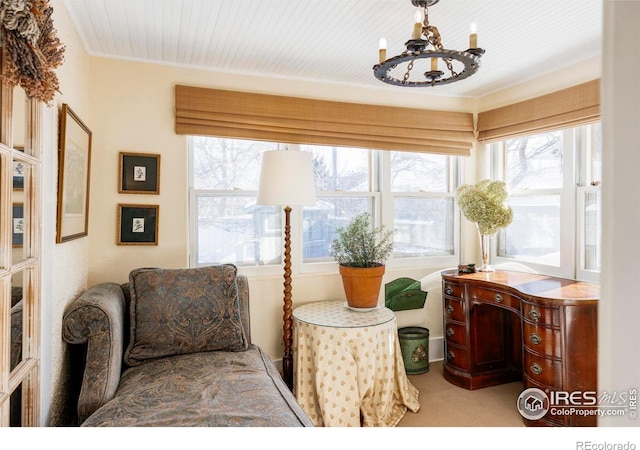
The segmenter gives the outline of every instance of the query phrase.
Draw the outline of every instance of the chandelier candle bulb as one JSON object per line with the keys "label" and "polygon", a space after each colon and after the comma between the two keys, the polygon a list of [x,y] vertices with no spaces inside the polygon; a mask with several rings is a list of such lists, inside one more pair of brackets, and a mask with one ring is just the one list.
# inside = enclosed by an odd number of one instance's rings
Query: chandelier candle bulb
{"label": "chandelier candle bulb", "polygon": [[436,58],[431,58],[431,71],[437,71],[438,69],[438,59]]}
{"label": "chandelier candle bulb", "polygon": [[386,49],[387,45],[386,38],[382,37],[379,42],[379,61],[382,62],[386,60]]}
{"label": "chandelier candle bulb", "polygon": [[476,48],[478,47],[477,42],[477,24],[473,22],[470,26],[469,49],[470,48]]}
{"label": "chandelier candle bulb", "polygon": [[413,30],[412,39],[420,39],[422,34],[422,14],[420,10],[419,9],[415,11],[414,20],[414,26]]}

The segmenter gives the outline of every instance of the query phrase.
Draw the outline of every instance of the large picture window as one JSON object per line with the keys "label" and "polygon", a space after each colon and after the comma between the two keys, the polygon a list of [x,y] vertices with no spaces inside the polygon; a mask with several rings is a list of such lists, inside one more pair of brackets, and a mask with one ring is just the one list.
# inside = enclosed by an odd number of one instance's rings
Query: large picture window
{"label": "large picture window", "polygon": [[[406,152],[377,151],[369,149],[310,145],[288,145],[293,149],[312,153],[317,199],[315,206],[293,209],[292,214],[292,235],[293,249],[300,252],[301,271],[310,272],[329,270],[331,244],[338,228],[346,225],[358,212],[369,212],[377,225],[383,225],[394,230],[394,255],[388,265],[434,264],[457,264],[453,192],[457,182],[457,157]],[[282,213],[279,207],[256,205],[258,182],[263,151],[281,149],[283,144],[222,138],[192,136],[189,140],[190,156],[192,264],[198,266],[229,262],[265,274],[280,266],[282,254]]]}

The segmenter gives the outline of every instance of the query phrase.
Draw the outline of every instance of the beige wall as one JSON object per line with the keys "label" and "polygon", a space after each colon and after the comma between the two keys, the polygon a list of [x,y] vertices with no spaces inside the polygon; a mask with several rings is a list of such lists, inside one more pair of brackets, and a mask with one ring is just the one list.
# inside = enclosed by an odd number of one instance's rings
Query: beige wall
{"label": "beige wall", "polygon": [[[611,394],[634,389],[637,395],[640,379],[640,352],[638,348],[638,321],[640,317],[640,303],[638,299],[638,285],[634,275],[628,268],[637,267],[640,262],[640,247],[637,243],[638,225],[640,221],[640,189],[633,183],[640,171],[640,130],[638,126],[640,119],[640,86],[637,80],[637,73],[639,64],[637,44],[640,34],[638,23],[640,12],[640,2],[605,1],[603,42],[605,55],[602,81],[603,167],[602,210],[602,252],[601,299],[598,312],[598,354],[599,360],[598,391]],[[615,426],[638,427],[638,418],[630,415],[599,418],[598,426]]]}
{"label": "beige wall", "polygon": [[45,150],[43,161],[44,180],[43,184],[44,216],[43,282],[42,365],[42,385],[41,406],[43,422],[48,422],[50,411],[54,421],[58,412],[54,406],[64,384],[64,372],[63,363],[64,348],[61,336],[61,325],[63,312],[67,303],[79,295],[87,287],[89,242],[86,238],[74,240],[61,244],[55,244],[55,226],[57,194],[58,113],[62,103],[66,103],[92,128],[88,96],[89,88],[89,59],[62,2],[54,1],[54,23],[60,40],[65,46],[65,62],[56,72],[60,82],[60,91],[51,107],[43,107],[43,143]]}

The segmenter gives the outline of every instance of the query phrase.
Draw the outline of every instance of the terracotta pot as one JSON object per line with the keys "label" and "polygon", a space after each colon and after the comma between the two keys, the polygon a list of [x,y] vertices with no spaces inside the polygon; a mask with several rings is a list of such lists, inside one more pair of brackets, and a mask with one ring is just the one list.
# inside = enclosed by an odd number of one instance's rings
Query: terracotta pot
{"label": "terracotta pot", "polygon": [[385,272],[385,265],[369,268],[358,268],[343,266],[339,266],[339,271],[342,277],[343,284],[348,306],[355,308],[373,308],[377,306],[379,294],[383,276]]}

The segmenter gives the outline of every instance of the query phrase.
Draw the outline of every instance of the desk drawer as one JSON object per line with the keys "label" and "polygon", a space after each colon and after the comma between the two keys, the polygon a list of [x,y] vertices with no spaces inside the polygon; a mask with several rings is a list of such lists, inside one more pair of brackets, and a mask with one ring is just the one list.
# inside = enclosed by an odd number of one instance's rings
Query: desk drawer
{"label": "desk drawer", "polygon": [[445,341],[445,359],[448,364],[456,367],[460,369],[465,371],[469,371],[470,367],[469,350],[466,348],[458,346],[449,342],[450,341]]}
{"label": "desk drawer", "polygon": [[547,308],[536,305],[530,303],[522,302],[522,309],[523,319],[530,322],[560,328],[559,310],[556,308]]}
{"label": "desk drawer", "polygon": [[450,298],[445,298],[444,305],[444,317],[447,319],[463,322],[466,320],[466,313],[465,306],[463,301]]}
{"label": "desk drawer", "polygon": [[532,353],[525,348],[524,355],[523,371],[528,378],[551,387],[562,388],[562,365],[561,361],[538,356]]}
{"label": "desk drawer", "polygon": [[561,345],[561,338],[559,330],[549,328],[523,321],[523,341],[525,348],[529,349],[533,352],[540,354],[559,358],[562,356]]}
{"label": "desk drawer", "polygon": [[444,331],[447,341],[456,344],[464,346],[467,344],[466,333],[466,328],[464,324],[458,324],[446,321]]}
{"label": "desk drawer", "polygon": [[447,282],[443,282],[443,295],[451,296],[455,297],[462,298],[462,291],[463,289],[461,285],[451,283]]}
{"label": "desk drawer", "polygon": [[519,299],[509,294],[503,292],[472,286],[469,288],[469,295],[471,300],[476,299],[482,300],[483,302],[496,305],[510,307],[519,311],[520,309],[520,303]]}

